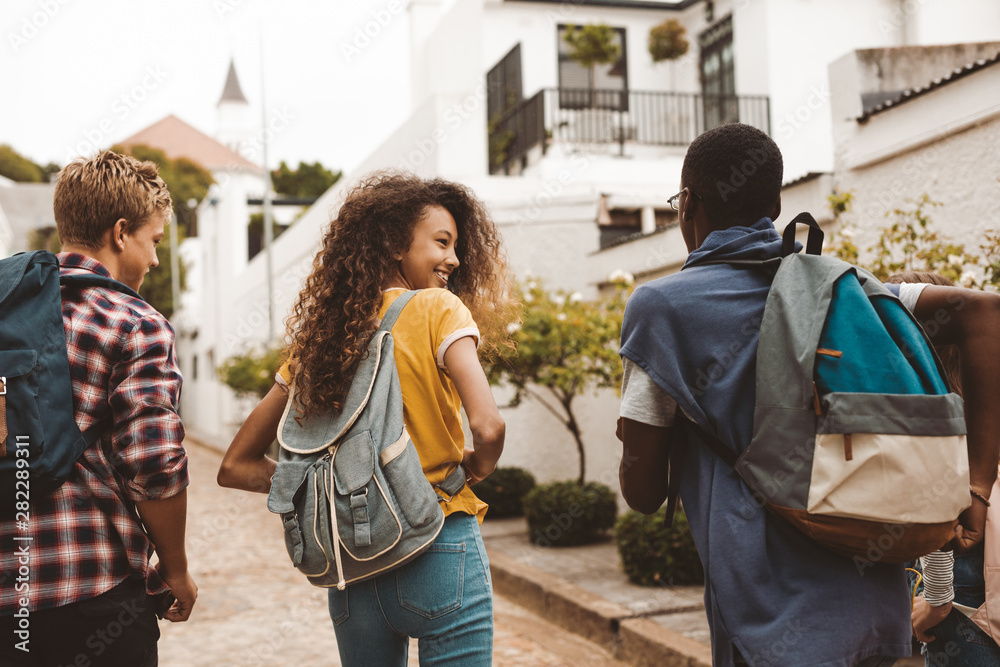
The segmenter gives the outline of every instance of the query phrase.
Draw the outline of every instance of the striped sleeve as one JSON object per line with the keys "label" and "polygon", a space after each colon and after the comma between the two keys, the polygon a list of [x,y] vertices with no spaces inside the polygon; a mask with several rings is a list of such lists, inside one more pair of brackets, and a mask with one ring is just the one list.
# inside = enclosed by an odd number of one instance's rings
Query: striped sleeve
{"label": "striped sleeve", "polygon": [[953,578],[954,554],[950,551],[936,551],[921,558],[923,578],[923,597],[931,606],[938,607],[953,601],[954,597]]}

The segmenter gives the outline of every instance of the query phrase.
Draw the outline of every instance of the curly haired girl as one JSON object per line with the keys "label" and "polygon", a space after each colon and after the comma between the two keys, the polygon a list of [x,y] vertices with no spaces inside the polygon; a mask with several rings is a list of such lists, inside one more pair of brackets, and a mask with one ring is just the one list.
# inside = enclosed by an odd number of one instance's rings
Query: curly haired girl
{"label": "curly haired girl", "polygon": [[[274,438],[292,384],[297,408],[306,415],[340,410],[359,361],[384,312],[404,290],[419,289],[392,329],[396,361],[404,403],[404,421],[431,485],[440,483],[462,462],[469,484],[442,505],[446,517],[444,527],[431,549],[397,570],[329,592],[329,605],[343,665],[406,665],[408,637],[419,637],[421,664],[490,665],[492,654],[492,591],[488,560],[478,527],[488,507],[468,488],[492,473],[503,448],[505,428],[477,355],[477,346],[487,354],[509,343],[507,325],[517,316],[500,237],[483,204],[464,186],[442,180],[424,180],[412,175],[384,172],[371,175],[349,192],[335,220],[331,224],[286,326],[292,357],[279,372],[274,387],[249,416],[223,459],[218,478],[221,485],[268,493],[276,463],[264,454]],[[472,448],[466,448],[460,411],[464,405],[473,439]]]}

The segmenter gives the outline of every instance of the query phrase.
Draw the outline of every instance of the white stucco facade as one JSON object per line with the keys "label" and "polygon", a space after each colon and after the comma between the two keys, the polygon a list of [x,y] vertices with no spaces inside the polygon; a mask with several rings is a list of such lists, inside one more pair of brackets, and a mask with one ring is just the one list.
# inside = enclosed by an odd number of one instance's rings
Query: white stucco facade
{"label": "white stucco facade", "polygon": [[[678,190],[685,146],[644,145],[634,142],[549,142],[544,157],[541,146],[534,147],[517,175],[489,175],[486,73],[520,43],[522,92],[525,101],[540,90],[559,87],[557,25],[605,22],[625,30],[629,91],[700,93],[698,35],[709,26],[703,2],[680,11],[540,2],[412,0],[403,16],[411,42],[412,101],[408,120],[381,138],[373,137],[370,156],[301,217],[273,246],[273,293],[267,297],[263,254],[245,261],[246,206],[236,185],[201,206],[202,247],[204,296],[188,315],[198,335],[187,342],[200,361],[197,380],[185,368],[184,417],[192,432],[218,438],[230,438],[249,406],[236,401],[210,368],[251,345],[263,345],[268,340],[266,314],[269,300],[279,323],[286,316],[343,192],[365,173],[380,168],[406,169],[425,177],[438,176],[465,182],[488,204],[504,236],[512,268],[519,277],[530,271],[551,286],[595,297],[609,272],[621,268],[646,281],[677,270],[687,254],[677,228],[668,228],[601,250],[597,216],[602,195],[612,208],[641,210],[646,221]],[[894,124],[849,141],[834,138],[843,116],[831,104],[830,62],[860,48],[1000,39],[1000,11],[987,0],[900,2],[896,0],[844,0],[835,3],[804,0],[715,1],[712,25],[732,16],[736,95],[768,96],[771,133],[785,156],[785,180],[798,182],[783,193],[783,222],[800,210],[810,210],[823,222],[829,222],[826,200],[838,169],[836,188],[857,187],[858,197],[884,178],[891,184],[904,153],[884,159],[885,176],[863,166],[842,169],[843,151],[874,151]],[[552,416],[530,401],[515,410],[505,409],[507,445],[501,464],[526,467],[542,481],[575,477],[578,462],[571,436]],[[612,390],[580,398],[577,408],[587,446],[588,476],[616,487],[620,447],[613,435],[619,397]],[[674,17],[687,27],[690,52],[674,64],[653,64],[645,46],[650,27]],[[935,173],[953,165],[941,157],[905,186],[916,192],[935,189]],[[988,151],[958,134],[947,141],[970,142],[969,150]],[[973,186],[940,196],[959,198]],[[984,176],[970,173],[978,189]],[[981,124],[979,132],[999,132]]]}

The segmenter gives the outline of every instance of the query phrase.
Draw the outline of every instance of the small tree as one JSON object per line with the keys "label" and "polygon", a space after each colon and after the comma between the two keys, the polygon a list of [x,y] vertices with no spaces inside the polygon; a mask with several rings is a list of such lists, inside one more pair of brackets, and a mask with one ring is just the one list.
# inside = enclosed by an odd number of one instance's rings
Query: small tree
{"label": "small tree", "polygon": [[675,19],[669,19],[651,28],[648,43],[648,50],[654,63],[668,61],[671,65],[671,89],[674,89],[674,83],[675,73],[674,69],[676,61],[687,53],[689,48],[689,42],[686,38],[686,29]]}
{"label": "small tree", "polygon": [[11,179],[16,182],[41,182],[45,180],[45,169],[19,153],[7,144],[0,144],[0,175]]}
{"label": "small tree", "polygon": [[600,64],[609,64],[616,63],[621,57],[621,48],[616,41],[616,31],[607,24],[590,24],[580,27],[568,27],[562,38],[569,48],[569,57],[582,66],[589,69],[589,76],[591,96],[596,86],[596,66]]}
{"label": "small tree", "polygon": [[297,170],[292,170],[283,160],[277,169],[271,172],[272,183],[275,192],[289,197],[308,198],[317,198],[322,195],[340,179],[342,175],[341,170],[335,173],[325,168],[321,163],[317,162],[311,164],[300,161]]}
{"label": "small tree", "polygon": [[[837,230],[827,251],[840,259],[863,266],[883,281],[893,274],[908,271],[933,272],[945,276],[957,284],[972,288],[994,290],[1000,289],[1000,232],[987,231],[978,252],[968,251],[965,245],[956,243],[935,231],[928,209],[942,206],[925,194],[915,200],[909,200],[901,207],[885,212],[890,224],[880,229],[878,239],[867,251],[864,257],[855,243],[853,227],[842,224]],[[850,212],[854,197],[852,192],[840,193],[835,192],[828,198],[835,220],[839,221]]]}
{"label": "small tree", "polygon": [[252,398],[261,399],[269,392],[275,381],[275,375],[283,363],[285,355],[283,349],[277,348],[268,348],[261,350],[253,350],[228,358],[217,370],[219,379],[234,391],[239,398]]}
{"label": "small tree", "polygon": [[580,463],[578,482],[582,485],[585,479],[586,460],[582,433],[574,408],[574,400],[586,391],[601,388],[619,388],[621,381],[621,365],[618,350],[624,307],[632,277],[622,273],[614,283],[616,292],[612,298],[598,301],[584,301],[578,293],[548,292],[539,281],[531,281],[521,288],[522,322],[512,336],[517,345],[516,353],[504,351],[486,370],[492,384],[508,382],[516,391],[509,405],[518,406],[526,396],[535,400],[563,424],[573,437],[578,451]]}

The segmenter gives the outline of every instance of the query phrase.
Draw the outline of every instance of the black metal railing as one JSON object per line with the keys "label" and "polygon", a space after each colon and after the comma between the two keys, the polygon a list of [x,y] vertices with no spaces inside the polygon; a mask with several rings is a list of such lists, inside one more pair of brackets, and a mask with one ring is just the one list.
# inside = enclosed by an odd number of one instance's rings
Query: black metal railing
{"label": "black metal railing", "polygon": [[544,155],[550,143],[602,144],[618,143],[623,151],[625,144],[685,146],[705,131],[724,123],[738,121],[754,126],[770,134],[769,98],[765,96],[706,95],[686,93],[576,89],[559,88],[542,90],[489,122],[489,173],[509,173],[516,164],[526,165],[528,153],[537,146]]}

